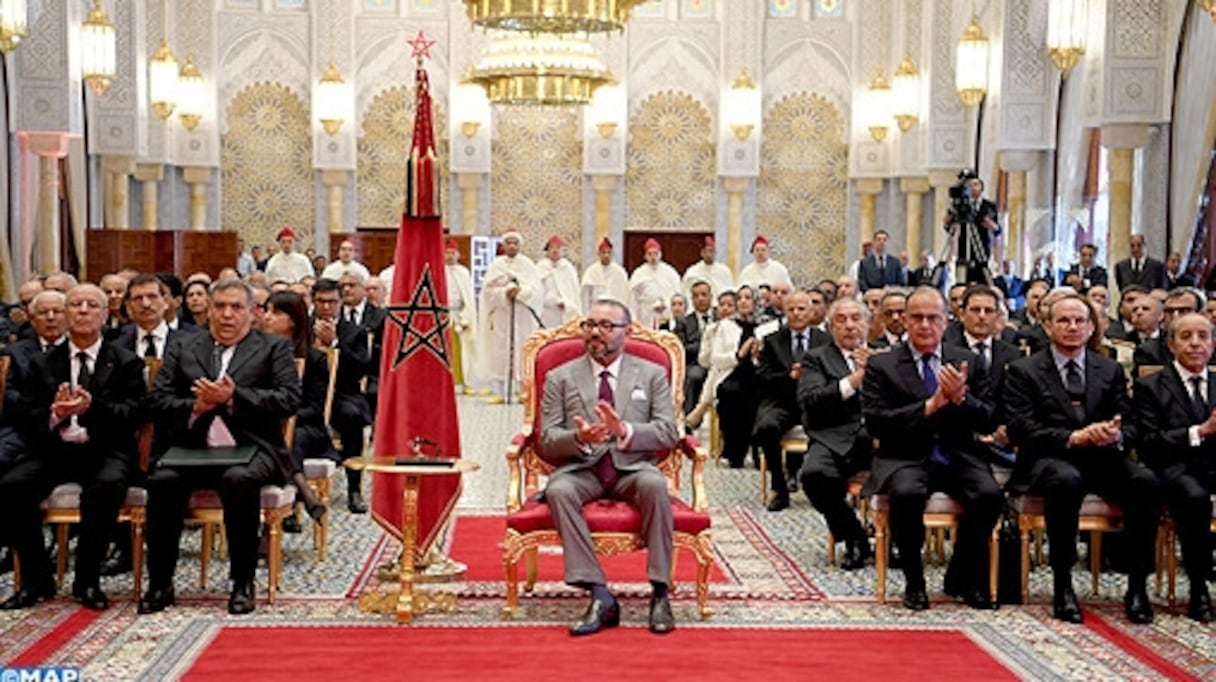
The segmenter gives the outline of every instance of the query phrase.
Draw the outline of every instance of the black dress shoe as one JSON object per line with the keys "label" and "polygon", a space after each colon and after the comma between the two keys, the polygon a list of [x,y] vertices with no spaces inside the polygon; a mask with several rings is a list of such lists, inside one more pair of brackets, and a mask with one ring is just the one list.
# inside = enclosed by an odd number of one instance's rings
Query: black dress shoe
{"label": "black dress shoe", "polygon": [[669,600],[667,596],[659,597],[652,596],[650,601],[649,616],[649,628],[652,633],[657,634],[667,634],[675,629],[675,620],[671,608]]}
{"label": "black dress shoe", "polygon": [[771,512],[779,512],[789,507],[790,501],[788,494],[776,494],[769,502],[766,508]]}
{"label": "black dress shoe", "polygon": [[281,524],[281,529],[283,533],[298,534],[302,532],[302,527],[298,517],[293,513],[284,518]]}
{"label": "black dress shoe", "polygon": [[72,592],[74,597],[86,608],[96,611],[102,611],[107,609],[109,605],[108,599],[103,591],[97,586],[87,586],[89,587],[79,588],[74,587]]}
{"label": "black dress shoe", "polygon": [[55,590],[53,586],[47,586],[42,588],[32,587],[23,587],[3,602],[0,602],[0,610],[16,610],[29,608],[49,599],[55,595]]}
{"label": "black dress shoe", "polygon": [[359,491],[354,491],[349,493],[348,498],[348,510],[354,514],[362,514],[367,513],[368,507]]}
{"label": "black dress shoe", "polygon": [[841,569],[848,571],[858,570],[864,568],[868,560],[872,555],[867,538],[863,538],[858,540],[852,540],[846,541],[846,548],[844,557],[841,563]]}
{"label": "black dress shoe", "polygon": [[571,626],[570,631],[571,636],[582,636],[594,634],[605,628],[619,626],[620,614],[619,604],[615,599],[608,604],[593,598],[580,620]]}
{"label": "black dress shoe", "polygon": [[1077,602],[1075,594],[1071,586],[1068,586],[1062,589],[1058,589],[1053,599],[1053,617],[1058,620],[1065,622],[1077,624],[1083,623],[1083,616],[1080,608]]}
{"label": "black dress shoe", "polygon": [[130,554],[125,551],[120,550],[112,553],[104,560],[100,568],[100,575],[108,577],[120,575],[132,572],[133,566]]}
{"label": "black dress shoe", "polygon": [[1000,606],[991,600],[988,591],[975,586],[967,586],[962,591],[961,598],[966,605],[972,608],[982,610],[995,610]]}
{"label": "black dress shoe", "polygon": [[799,482],[798,484],[797,474],[792,475],[788,476],[786,485],[788,492],[793,493],[797,492],[799,488]]}
{"label": "black dress shoe", "polygon": [[252,612],[255,608],[254,588],[252,582],[250,581],[236,584],[235,583],[228,602],[228,613],[234,615],[244,615]]}
{"label": "black dress shoe", "polygon": [[910,587],[906,589],[903,601],[903,606],[909,610],[918,611],[923,611],[929,609],[929,601],[924,587]]}
{"label": "black dress shoe", "polygon": [[1205,624],[1213,622],[1216,618],[1216,612],[1214,612],[1208,592],[1204,591],[1192,594],[1188,605],[1187,616],[1193,620]]}
{"label": "black dress shoe", "polygon": [[137,612],[140,614],[149,614],[162,611],[175,604],[175,599],[174,588],[171,586],[166,588],[153,588],[148,591],[139,602]]}
{"label": "black dress shoe", "polygon": [[1151,604],[1146,593],[1142,588],[1137,590],[1129,590],[1125,597],[1125,609],[1128,620],[1135,624],[1148,624],[1152,623],[1154,618]]}

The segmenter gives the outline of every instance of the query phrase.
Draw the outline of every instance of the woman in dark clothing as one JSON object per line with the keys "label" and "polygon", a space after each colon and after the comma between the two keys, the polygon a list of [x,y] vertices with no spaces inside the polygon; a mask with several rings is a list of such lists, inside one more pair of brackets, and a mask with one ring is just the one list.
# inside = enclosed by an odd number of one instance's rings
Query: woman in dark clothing
{"label": "woman in dark clothing", "polygon": [[294,484],[309,515],[318,521],[326,512],[326,507],[316,496],[302,474],[304,458],[321,457],[336,458],[324,421],[324,410],[329,376],[327,358],[323,352],[312,347],[311,332],[307,309],[301,297],[293,292],[283,291],[272,294],[267,300],[263,329],[268,333],[286,336],[292,340],[295,356],[306,360],[302,381],[303,401],[297,414],[290,457],[280,457],[279,463],[285,478]]}
{"label": "woman in dark clothing", "polygon": [[742,467],[751,442],[751,437],[759,402],[755,390],[755,358],[760,348],[760,341],[755,336],[756,325],[765,321],[756,315],[755,293],[749,286],[742,286],[737,293],[735,320],[742,330],[737,356],[740,360],[735,368],[719,385],[717,391],[719,423],[723,440],[723,455],[734,469]]}

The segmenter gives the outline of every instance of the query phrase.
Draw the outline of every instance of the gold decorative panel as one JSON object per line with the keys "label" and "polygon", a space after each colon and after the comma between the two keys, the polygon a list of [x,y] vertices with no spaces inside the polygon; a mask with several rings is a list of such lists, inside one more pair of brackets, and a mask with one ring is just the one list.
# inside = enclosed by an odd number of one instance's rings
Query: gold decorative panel
{"label": "gold decorative panel", "polygon": [[785,96],[770,108],[764,120],[757,207],[758,232],[769,238],[773,257],[786,264],[796,285],[809,284],[821,278],[839,276],[845,269],[847,212],[848,148],[844,141],[845,121],[841,113],[831,101],[817,94],[802,92]]}
{"label": "gold decorative panel", "polygon": [[583,206],[582,146],[580,109],[574,108],[523,107],[502,107],[497,109],[492,154],[491,199],[491,224],[494,234],[500,234],[511,228],[518,229],[525,237],[524,252],[534,259],[541,257],[544,244],[552,234],[561,235],[568,243],[567,256],[580,267]]}
{"label": "gold decorative panel", "polygon": [[712,229],[716,221],[715,191],[717,171],[712,119],[707,108],[690,94],[673,91],[654,93],[644,101],[631,118],[626,180],[627,226],[693,230]]}
{"label": "gold decorative panel", "polygon": [[[370,102],[362,116],[362,133],[358,140],[357,197],[357,222],[359,227],[375,227],[398,228],[404,207],[406,167],[413,135],[414,111],[414,85],[393,87],[383,91]],[[446,208],[449,189],[446,121],[437,102],[432,99],[432,119],[439,159],[440,195],[440,207]]]}
{"label": "gold decorative panel", "polygon": [[222,227],[236,231],[250,244],[272,244],[278,231],[285,226],[291,226],[297,233],[303,246],[312,246],[315,220],[309,108],[289,86],[275,83],[259,82],[246,87],[233,98],[226,112],[227,132],[221,136]]}

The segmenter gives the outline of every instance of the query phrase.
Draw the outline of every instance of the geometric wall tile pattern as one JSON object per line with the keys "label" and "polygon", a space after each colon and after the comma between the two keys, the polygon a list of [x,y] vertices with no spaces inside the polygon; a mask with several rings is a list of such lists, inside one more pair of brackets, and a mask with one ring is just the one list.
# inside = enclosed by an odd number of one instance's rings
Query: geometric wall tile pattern
{"label": "geometric wall tile pattern", "polygon": [[[406,168],[413,137],[414,111],[414,86],[397,86],[386,89],[373,98],[362,115],[362,130],[357,145],[357,226],[395,228],[400,225],[405,200]],[[438,103],[432,100],[432,126],[436,134],[435,141],[438,160],[440,206],[449,193],[447,139],[439,133],[447,129],[445,119]]]}
{"label": "geometric wall tile pattern", "polygon": [[580,264],[583,207],[582,138],[581,110],[575,108],[527,107],[501,107],[495,113],[490,192],[492,234],[500,235],[510,229],[517,229],[525,238],[523,252],[534,260],[542,257],[543,244],[555,233],[567,242],[567,255],[578,269]]}
{"label": "geometric wall tile pattern", "polygon": [[626,228],[674,230],[714,230],[716,214],[717,163],[711,115],[704,104],[689,94],[669,90],[656,93],[646,98],[630,118],[628,158],[626,174]]}
{"label": "geometric wall tile pattern", "polygon": [[758,183],[757,232],[769,238],[773,257],[787,265],[795,285],[808,285],[827,277],[836,278],[845,271],[847,209],[848,147],[845,143],[845,121],[839,110],[829,99],[815,93],[799,92],[784,97],[771,106],[763,122],[764,135]]}
{"label": "geometric wall tile pattern", "polygon": [[296,232],[302,247],[312,246],[315,220],[313,170],[311,166],[310,112],[304,101],[287,85],[258,81],[233,96],[226,113],[227,132],[221,136],[222,227],[235,231],[250,244],[272,244],[279,230],[288,225]]}

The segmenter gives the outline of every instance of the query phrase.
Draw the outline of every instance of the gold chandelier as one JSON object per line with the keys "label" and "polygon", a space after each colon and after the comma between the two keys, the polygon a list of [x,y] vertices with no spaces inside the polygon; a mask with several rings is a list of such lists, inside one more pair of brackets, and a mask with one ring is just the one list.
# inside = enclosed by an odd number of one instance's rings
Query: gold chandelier
{"label": "gold chandelier", "polygon": [[94,0],[93,7],[81,27],[80,39],[81,43],[81,69],[82,77],[98,98],[106,92],[116,76],[116,31],[114,25],[106,13],[100,0]]}
{"label": "gold chandelier", "polygon": [[1088,11],[1087,0],[1050,0],[1048,8],[1047,52],[1049,56],[1066,77],[1079,60],[1086,50],[1087,17]]}
{"label": "gold chandelier", "polygon": [[468,17],[474,25],[489,29],[561,34],[622,31],[634,7],[643,4],[644,0],[464,0]]}
{"label": "gold chandelier", "polygon": [[480,61],[465,75],[464,82],[483,86],[490,103],[516,105],[572,105],[589,103],[596,89],[613,81],[611,74],[595,52],[587,38],[561,35],[531,35],[523,33],[504,33],[495,36]]}

